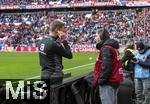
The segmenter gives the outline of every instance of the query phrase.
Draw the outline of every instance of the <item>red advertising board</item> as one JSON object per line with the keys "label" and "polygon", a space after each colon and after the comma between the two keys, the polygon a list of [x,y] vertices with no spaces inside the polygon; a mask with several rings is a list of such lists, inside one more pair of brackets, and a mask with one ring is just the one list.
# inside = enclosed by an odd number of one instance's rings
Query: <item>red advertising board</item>
{"label": "red advertising board", "polygon": [[16,48],[16,52],[37,52],[38,50],[38,48],[36,47],[24,46],[19,46]]}
{"label": "red advertising board", "polygon": [[1,7],[0,5],[0,10],[8,10],[8,9],[10,10],[13,9],[11,10],[15,9],[19,9],[20,8],[19,5],[15,5],[11,6],[7,5],[2,5]]}

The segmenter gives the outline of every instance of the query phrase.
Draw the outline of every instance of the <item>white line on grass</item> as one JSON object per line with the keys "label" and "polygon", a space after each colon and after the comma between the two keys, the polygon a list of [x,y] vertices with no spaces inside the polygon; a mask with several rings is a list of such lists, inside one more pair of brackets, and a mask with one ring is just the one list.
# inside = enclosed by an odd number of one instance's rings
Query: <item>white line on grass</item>
{"label": "white line on grass", "polygon": [[[95,63],[90,63],[88,64],[87,64],[79,66],[66,69],[64,69],[64,72],[67,71],[74,69],[75,69],[87,66],[92,65]],[[31,77],[24,80],[26,80],[38,78],[41,76],[34,76],[36,77]]]}
{"label": "white line on grass", "polygon": [[[64,69],[64,72],[67,71],[74,69],[75,69],[87,66],[95,64],[93,63],[88,63],[90,64],[86,64],[75,67],[70,68],[66,69]],[[32,79],[39,78],[41,76],[35,76],[33,77],[27,78],[23,80],[19,80],[21,81],[24,81]],[[14,81],[16,82],[12,82],[12,84],[19,82],[20,81]]]}

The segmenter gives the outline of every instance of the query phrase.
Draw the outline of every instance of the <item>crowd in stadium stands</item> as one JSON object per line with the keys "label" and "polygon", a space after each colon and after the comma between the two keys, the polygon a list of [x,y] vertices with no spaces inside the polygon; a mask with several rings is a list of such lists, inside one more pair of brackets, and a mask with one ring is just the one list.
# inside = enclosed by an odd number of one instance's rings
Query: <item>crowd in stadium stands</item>
{"label": "crowd in stadium stands", "polygon": [[[143,33],[144,29],[142,19],[142,13],[137,15],[135,11],[133,10],[118,10],[112,11],[114,10],[111,11],[88,11],[65,12],[45,12],[25,13],[20,13],[16,14],[12,13],[1,13],[0,16],[0,36],[3,37],[1,42],[4,42],[8,44],[6,45],[11,45],[15,48],[17,46],[23,45],[30,46],[35,46],[36,43],[45,36],[47,36],[44,34],[48,34],[48,30],[47,23],[49,23],[49,21],[53,21],[55,19],[60,19],[64,21],[66,26],[65,25],[66,32],[69,36],[69,42],[73,44],[89,44],[94,43],[94,37],[96,29],[101,27],[104,26],[108,29],[112,37],[119,40],[122,39],[127,39],[135,37],[140,37],[141,40],[145,33]],[[150,29],[148,26],[150,23],[147,22],[147,29]],[[137,27],[136,21],[139,23]],[[137,18],[136,20],[137,16],[139,16],[138,19]],[[137,28],[138,26],[138,32],[137,30],[136,26]],[[140,36],[135,36],[137,34]],[[147,15],[148,18],[150,15]]]}
{"label": "crowd in stadium stands", "polygon": [[144,10],[139,12],[136,17],[138,17],[136,19],[137,23],[136,21],[137,29],[136,34],[138,34],[138,35],[141,39],[142,40],[146,39],[144,38],[149,39],[147,38],[149,34],[150,36],[150,8],[148,8]]}

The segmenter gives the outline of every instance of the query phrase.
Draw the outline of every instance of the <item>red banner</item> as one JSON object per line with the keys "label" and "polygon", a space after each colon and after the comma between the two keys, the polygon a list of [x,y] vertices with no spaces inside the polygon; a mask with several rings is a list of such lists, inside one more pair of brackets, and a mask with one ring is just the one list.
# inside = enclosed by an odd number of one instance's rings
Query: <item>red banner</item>
{"label": "red banner", "polygon": [[68,7],[69,9],[69,4],[53,4],[55,5],[51,5],[50,8],[67,8]]}
{"label": "red banner", "polygon": [[40,4],[42,5],[26,5],[26,9],[37,9],[46,8],[50,8],[51,5],[46,5]]}
{"label": "red banner", "polygon": [[37,52],[38,50],[38,48],[36,47],[24,46],[19,46],[16,48],[16,52]]}
{"label": "red banner", "polygon": [[101,2],[97,3],[94,3],[94,6],[116,6],[118,5],[114,2]]}
{"label": "red banner", "polygon": [[[96,48],[89,46],[91,47],[88,46],[87,48],[86,45],[79,45],[78,47],[74,47],[74,46],[71,48],[72,52],[96,52],[97,51]],[[23,46],[19,46],[16,48],[16,52],[38,52],[38,48],[37,47]],[[83,46],[84,46],[84,47],[83,48]]]}
{"label": "red banner", "polygon": [[13,9],[11,10],[16,9],[20,9],[20,6],[19,5],[9,6],[11,5],[7,5],[5,6],[0,6],[0,9],[3,10],[8,10],[8,9],[10,10]]}
{"label": "red banner", "polygon": [[72,52],[96,52],[97,51],[96,48],[71,48],[72,50]]}
{"label": "red banner", "polygon": [[96,52],[97,50],[96,51],[95,45],[73,45],[71,48],[72,52]]}
{"label": "red banner", "polygon": [[88,7],[93,6],[93,3],[73,3],[68,6],[70,7]]}

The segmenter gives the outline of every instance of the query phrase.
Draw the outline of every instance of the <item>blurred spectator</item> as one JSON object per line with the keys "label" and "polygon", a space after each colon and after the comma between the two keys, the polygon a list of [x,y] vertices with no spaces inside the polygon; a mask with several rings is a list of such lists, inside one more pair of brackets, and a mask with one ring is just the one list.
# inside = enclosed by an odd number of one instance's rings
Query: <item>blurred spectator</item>
{"label": "blurred spectator", "polygon": [[[117,10],[101,11],[95,10],[97,11],[90,11],[62,12],[46,12],[22,13],[1,13],[0,16],[0,36],[4,37],[5,39],[5,43],[9,42],[14,48],[17,46],[23,45],[28,46],[36,46],[34,45],[45,36],[42,34],[47,34],[47,29],[48,29],[47,25],[48,21],[52,21],[55,19],[60,19],[65,22],[65,30],[69,35],[68,41],[73,44],[92,44],[96,42],[93,38],[95,34],[95,30],[103,26],[107,27],[108,31],[110,32],[111,38],[117,39],[118,40],[125,39],[129,39],[134,37],[139,38],[144,40],[145,38],[145,33],[149,34],[150,27],[149,26],[150,22],[145,22],[146,24],[145,29],[143,26],[143,18],[145,15],[142,14],[142,11],[138,13],[137,14],[135,10]],[[148,10],[145,11],[147,14],[145,19],[149,20],[149,17]],[[145,31],[146,28],[146,33]]]}

